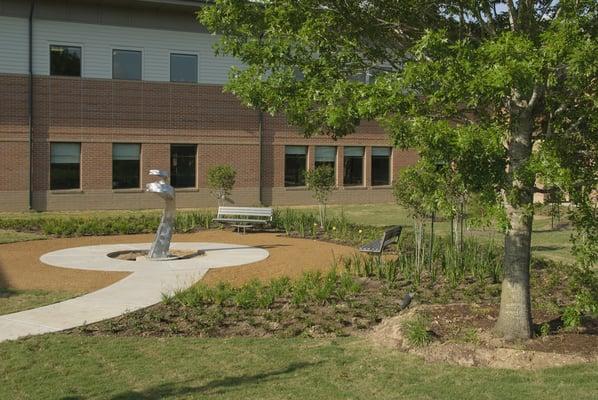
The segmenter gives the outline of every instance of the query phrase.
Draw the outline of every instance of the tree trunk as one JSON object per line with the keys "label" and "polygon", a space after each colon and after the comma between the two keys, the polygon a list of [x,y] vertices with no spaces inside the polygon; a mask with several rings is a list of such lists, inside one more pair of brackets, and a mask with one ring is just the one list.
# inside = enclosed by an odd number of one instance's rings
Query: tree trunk
{"label": "tree trunk", "polygon": [[453,218],[452,228],[453,230],[452,232],[453,244],[457,252],[462,252],[463,248],[463,239],[462,235],[463,231],[462,229],[463,223],[463,216],[459,211]]}
{"label": "tree trunk", "polygon": [[319,210],[320,228],[323,229],[324,229],[325,224],[326,214],[325,204],[323,203],[319,203]]}
{"label": "tree trunk", "polygon": [[532,333],[531,306],[529,278],[530,252],[531,239],[532,217],[525,214],[519,207],[507,206],[507,212],[511,225],[505,236],[504,263],[503,269],[504,273],[502,284],[499,317],[495,327],[495,332],[506,339],[521,339],[530,338]]}
{"label": "tree trunk", "polygon": [[423,220],[418,217],[414,219],[414,227],[415,249],[415,261],[417,270],[419,271],[423,262],[423,256],[424,258],[423,249]]}
{"label": "tree trunk", "polygon": [[531,248],[531,236],[533,216],[533,178],[523,179],[518,174],[519,170],[524,167],[531,155],[532,146],[531,137],[533,122],[531,111],[525,108],[520,109],[512,115],[512,123],[511,136],[508,147],[509,160],[507,173],[510,181],[510,187],[503,194],[503,201],[510,225],[505,235],[504,260],[504,276],[502,284],[500,309],[498,320],[495,326],[495,333],[508,340],[530,338],[532,334],[531,305],[529,279],[529,275]]}

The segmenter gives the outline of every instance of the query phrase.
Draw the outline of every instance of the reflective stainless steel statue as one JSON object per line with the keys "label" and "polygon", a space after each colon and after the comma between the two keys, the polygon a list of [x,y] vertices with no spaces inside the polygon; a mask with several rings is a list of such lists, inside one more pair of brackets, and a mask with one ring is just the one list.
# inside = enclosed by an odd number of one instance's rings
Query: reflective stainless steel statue
{"label": "reflective stainless steel statue", "polygon": [[150,183],[146,185],[146,191],[155,193],[165,200],[165,205],[160,224],[157,231],[156,236],[148,254],[148,259],[164,259],[169,257],[169,249],[175,222],[175,190],[168,182],[168,172],[160,170],[150,170],[148,175],[160,177],[157,181]]}

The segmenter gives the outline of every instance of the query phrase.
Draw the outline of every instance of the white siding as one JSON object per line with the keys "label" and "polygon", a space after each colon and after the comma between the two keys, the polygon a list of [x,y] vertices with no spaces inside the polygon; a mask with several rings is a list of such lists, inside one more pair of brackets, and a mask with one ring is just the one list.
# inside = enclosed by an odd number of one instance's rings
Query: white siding
{"label": "white siding", "polygon": [[[154,81],[170,81],[170,52],[186,52],[198,55],[198,82],[206,84],[222,84],[226,82],[230,66],[240,64],[233,57],[215,57],[212,46],[218,38],[209,34],[175,31],[157,30],[104,25],[75,23],[47,20],[34,20],[34,75],[49,75],[49,44],[70,44],[82,46],[82,77],[112,79],[112,49],[116,48],[141,50],[143,63],[143,80]],[[0,17],[0,72],[27,73],[27,19]]]}
{"label": "white siding", "polygon": [[5,73],[13,73],[24,74],[28,73],[28,20],[24,18],[17,18],[0,16],[0,72]]}

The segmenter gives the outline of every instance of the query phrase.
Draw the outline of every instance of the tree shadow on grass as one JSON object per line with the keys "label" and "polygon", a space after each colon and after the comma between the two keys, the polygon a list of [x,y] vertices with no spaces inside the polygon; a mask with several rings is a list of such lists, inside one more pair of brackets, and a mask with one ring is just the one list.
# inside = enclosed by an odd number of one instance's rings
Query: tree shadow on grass
{"label": "tree shadow on grass", "polygon": [[[283,369],[266,372],[250,375],[232,376],[214,380],[200,386],[192,386],[185,384],[189,381],[174,383],[166,383],[154,386],[140,391],[130,390],[123,392],[111,397],[111,400],[155,400],[180,396],[186,398],[193,395],[203,393],[215,389],[219,389],[223,390],[238,387],[249,384],[260,383],[274,379],[280,379],[280,376],[288,374],[298,370],[314,366],[321,363],[322,362],[310,363],[303,362],[293,363]],[[62,397],[62,400],[81,400],[85,397],[73,396]]]}
{"label": "tree shadow on grass", "polygon": [[561,245],[535,245],[531,247],[532,252],[533,251],[553,251],[562,250],[566,248],[565,246]]}

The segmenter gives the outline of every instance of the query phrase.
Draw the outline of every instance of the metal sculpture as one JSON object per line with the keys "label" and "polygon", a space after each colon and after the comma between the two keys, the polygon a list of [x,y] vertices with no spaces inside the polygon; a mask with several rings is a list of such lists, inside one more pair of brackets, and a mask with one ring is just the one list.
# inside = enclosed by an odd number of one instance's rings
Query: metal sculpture
{"label": "metal sculpture", "polygon": [[169,249],[172,236],[174,230],[176,209],[175,204],[175,189],[168,182],[168,172],[160,170],[150,170],[148,175],[160,177],[159,179],[146,185],[146,191],[157,194],[165,200],[165,206],[162,215],[161,221],[154,240],[148,254],[148,258],[153,260],[170,258]]}

